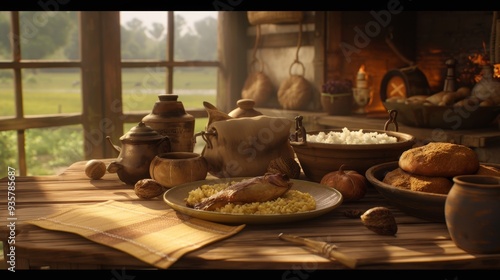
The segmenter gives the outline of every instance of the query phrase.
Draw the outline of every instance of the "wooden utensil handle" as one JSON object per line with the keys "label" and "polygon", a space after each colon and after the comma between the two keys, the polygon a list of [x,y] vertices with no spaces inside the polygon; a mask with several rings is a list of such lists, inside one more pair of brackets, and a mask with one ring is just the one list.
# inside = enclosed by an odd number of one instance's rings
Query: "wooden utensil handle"
{"label": "wooden utensil handle", "polygon": [[312,249],[326,257],[331,259],[335,259],[346,266],[350,268],[356,268],[358,260],[350,257],[343,253],[338,251],[335,245],[320,241],[317,241],[310,239],[297,236],[280,233],[279,238],[293,243],[298,244],[304,245]]}

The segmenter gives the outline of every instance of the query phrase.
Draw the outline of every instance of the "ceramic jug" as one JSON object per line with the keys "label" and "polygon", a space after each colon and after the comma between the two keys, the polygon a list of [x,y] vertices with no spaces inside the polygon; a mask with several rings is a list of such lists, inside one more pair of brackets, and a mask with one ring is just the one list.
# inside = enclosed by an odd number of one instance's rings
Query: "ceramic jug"
{"label": "ceramic jug", "polygon": [[163,136],[159,134],[150,127],[144,124],[144,122],[140,122],[138,125],[132,128],[120,138],[122,146],[120,147],[113,144],[109,136],[106,137],[111,145],[119,154],[116,160],[110,163],[107,168],[107,171],[111,173],[117,173],[120,180],[127,184],[134,185],[138,181],[142,179],[151,178],[150,175],[149,170],[151,162],[157,154],[168,152],[170,152],[170,142],[168,136]]}

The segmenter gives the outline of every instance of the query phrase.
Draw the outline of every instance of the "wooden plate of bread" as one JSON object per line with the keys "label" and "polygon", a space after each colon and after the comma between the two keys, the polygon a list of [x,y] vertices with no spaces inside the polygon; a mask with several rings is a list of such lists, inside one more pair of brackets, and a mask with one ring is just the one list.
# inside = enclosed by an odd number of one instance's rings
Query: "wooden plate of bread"
{"label": "wooden plate of bread", "polygon": [[452,105],[442,106],[425,103],[410,103],[388,102],[383,102],[384,107],[388,110],[396,110],[398,113],[397,121],[402,124],[414,127],[450,129],[456,130],[461,129],[473,129],[489,127],[497,124],[500,113],[500,106],[456,106]]}
{"label": "wooden plate of bread", "polygon": [[447,194],[453,184],[452,178],[459,175],[472,174],[486,174],[500,177],[500,164],[479,162],[475,153],[472,149],[462,145],[440,142],[432,142],[426,145],[413,148],[406,151],[402,154],[399,160],[380,164],[373,166],[366,171],[365,175],[369,182],[386,198],[395,206],[410,215],[431,221],[440,222],[445,222],[444,207]]}
{"label": "wooden plate of bread", "polygon": [[398,121],[403,124],[416,127],[451,129],[470,129],[487,127],[499,122],[500,108],[500,94],[491,94],[485,95],[478,92],[472,92],[470,88],[466,87],[461,87],[455,91],[443,91],[430,95],[416,95],[408,97],[395,96],[384,100],[383,104],[387,110],[396,110],[399,112]]}

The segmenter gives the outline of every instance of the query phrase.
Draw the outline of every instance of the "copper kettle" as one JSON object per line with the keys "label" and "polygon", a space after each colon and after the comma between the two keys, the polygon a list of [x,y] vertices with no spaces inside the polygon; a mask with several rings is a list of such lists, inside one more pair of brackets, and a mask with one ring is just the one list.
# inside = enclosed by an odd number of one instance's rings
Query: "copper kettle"
{"label": "copper kettle", "polygon": [[138,125],[130,129],[127,133],[120,137],[121,147],[114,145],[109,136],[106,137],[112,146],[119,154],[116,160],[110,163],[106,170],[111,173],[117,173],[120,180],[127,184],[134,185],[138,181],[142,179],[150,178],[149,170],[151,162],[157,154],[170,152],[171,147],[169,137],[161,135],[141,121]]}

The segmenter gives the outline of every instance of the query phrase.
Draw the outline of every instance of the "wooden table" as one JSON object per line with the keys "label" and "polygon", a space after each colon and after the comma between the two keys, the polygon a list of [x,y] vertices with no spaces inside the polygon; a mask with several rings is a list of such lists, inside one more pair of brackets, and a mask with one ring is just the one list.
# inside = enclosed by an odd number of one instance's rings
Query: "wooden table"
{"label": "wooden table", "polygon": [[[340,262],[322,257],[306,247],[289,243],[278,238],[280,232],[335,243],[340,251],[359,260],[358,270],[371,269],[488,269],[500,268],[500,254],[480,255],[471,255],[456,247],[449,235],[445,224],[427,221],[407,215],[390,205],[374,188],[370,187],[368,194],[358,202],[344,202],[341,206],[322,216],[310,220],[286,224],[258,225],[248,225],[236,235],[187,254],[175,263],[170,269],[262,269],[285,270],[295,273],[332,269],[347,269]],[[6,210],[8,196],[7,185],[8,178],[1,179],[0,205],[1,203],[0,219],[5,225],[15,221],[15,270],[48,268],[55,269],[120,269],[155,268],[127,254],[112,248],[95,243],[72,233],[45,230],[25,223],[26,220],[50,214],[69,206],[92,204],[109,200],[141,204],[156,209],[169,209],[160,198],[149,200],[139,199],[135,194],[132,186],[121,183],[115,174],[107,174],[100,180],[89,180],[83,172],[85,161],[73,163],[63,174],[55,176],[15,177],[15,211],[11,217]],[[366,228],[359,219],[346,217],[345,210],[365,210],[377,206],[385,206],[393,210],[398,226],[397,236],[378,235]],[[0,238],[3,242],[5,261],[10,260],[8,239],[12,229],[4,225],[0,229]]]}

